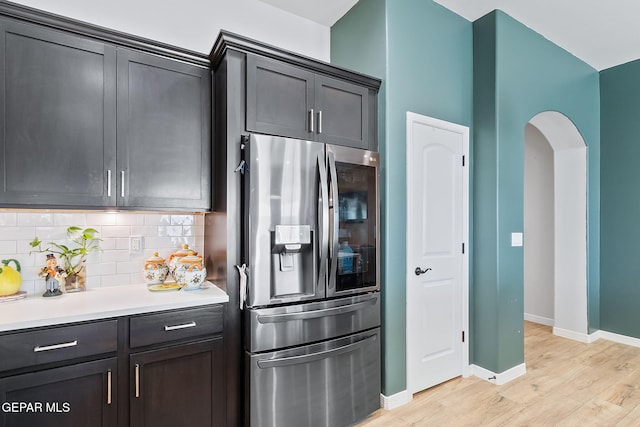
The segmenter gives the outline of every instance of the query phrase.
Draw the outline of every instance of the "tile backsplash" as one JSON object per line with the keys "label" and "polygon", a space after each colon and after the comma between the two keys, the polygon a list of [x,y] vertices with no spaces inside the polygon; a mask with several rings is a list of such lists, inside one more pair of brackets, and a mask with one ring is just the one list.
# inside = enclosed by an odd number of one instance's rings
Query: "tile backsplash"
{"label": "tile backsplash", "polygon": [[[52,241],[63,244],[66,239],[66,230],[69,226],[90,227],[97,229],[100,233],[100,251],[89,254],[87,258],[87,288],[144,283],[142,272],[144,261],[157,250],[161,256],[166,258],[186,243],[197,252],[202,253],[204,246],[204,214],[128,213],[55,212],[47,211],[40,212],[0,211],[0,259],[15,258],[20,262],[22,269],[22,290],[32,293],[43,293],[45,288],[45,281],[37,275],[40,268],[45,265],[46,254],[42,253],[30,253],[32,248],[29,244],[36,236],[45,243]],[[129,253],[129,238],[132,234],[143,236],[143,251],[139,253]]]}

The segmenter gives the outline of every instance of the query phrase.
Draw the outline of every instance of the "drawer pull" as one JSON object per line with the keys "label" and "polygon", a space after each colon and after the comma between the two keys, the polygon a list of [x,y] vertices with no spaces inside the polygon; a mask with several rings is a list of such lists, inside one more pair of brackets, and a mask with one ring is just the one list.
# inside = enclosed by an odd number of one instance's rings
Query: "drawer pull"
{"label": "drawer pull", "polygon": [[195,327],[197,322],[193,321],[192,322],[184,324],[169,326],[165,325],[164,328],[165,331],[170,331],[188,328]]}
{"label": "drawer pull", "polygon": [[112,400],[112,371],[108,369],[107,374],[107,404],[111,406]]}
{"label": "drawer pull", "polygon": [[46,346],[37,346],[32,350],[35,352],[40,352],[59,349],[77,346],[78,342],[79,341],[75,340],[71,342],[70,342],[52,345]]}
{"label": "drawer pull", "polygon": [[138,398],[140,397],[140,389],[139,376],[140,366],[141,365],[137,364],[135,366],[135,397]]}

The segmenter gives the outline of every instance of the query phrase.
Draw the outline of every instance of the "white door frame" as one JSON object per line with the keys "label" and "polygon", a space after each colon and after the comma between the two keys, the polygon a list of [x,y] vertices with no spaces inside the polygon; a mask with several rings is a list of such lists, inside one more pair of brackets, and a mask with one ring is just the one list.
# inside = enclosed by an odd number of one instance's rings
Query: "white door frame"
{"label": "white door frame", "polygon": [[[463,364],[461,368],[462,376],[467,377],[472,374],[469,362],[469,254],[469,169],[470,162],[469,149],[469,127],[460,125],[411,112],[406,112],[406,185],[407,197],[413,193],[416,185],[413,181],[413,171],[409,157],[411,152],[410,148],[412,141],[412,123],[417,122],[429,126],[461,134],[463,138],[463,153],[465,160],[463,171],[462,195],[463,199],[463,213],[462,217],[463,227],[463,242],[466,248],[463,255],[462,280],[462,324],[465,335],[463,346]],[[409,257],[405,256],[406,261],[405,294],[406,299],[407,284],[415,266],[410,265]],[[405,362],[407,367],[409,355],[407,350],[410,337],[406,326],[405,331],[407,343],[405,350],[406,358]],[[406,205],[406,223],[409,224],[413,216]],[[410,234],[406,232],[406,250],[409,254],[409,244]],[[406,300],[405,311],[407,326],[411,320],[407,317],[408,300]],[[406,384],[409,384],[409,373],[407,368]]]}

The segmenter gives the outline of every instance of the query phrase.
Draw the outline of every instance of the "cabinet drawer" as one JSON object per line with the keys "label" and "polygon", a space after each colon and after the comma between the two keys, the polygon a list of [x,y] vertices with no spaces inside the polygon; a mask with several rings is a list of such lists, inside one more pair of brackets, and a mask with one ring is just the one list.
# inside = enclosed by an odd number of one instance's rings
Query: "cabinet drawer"
{"label": "cabinet drawer", "polygon": [[5,335],[0,337],[0,350],[1,370],[9,370],[87,356],[117,351],[117,320],[109,320],[100,322],[51,328],[46,330],[42,330]]}
{"label": "cabinet drawer", "polygon": [[171,341],[187,339],[221,333],[223,325],[223,307],[219,305],[205,307],[145,315],[131,318],[130,323],[130,347],[134,348]]}

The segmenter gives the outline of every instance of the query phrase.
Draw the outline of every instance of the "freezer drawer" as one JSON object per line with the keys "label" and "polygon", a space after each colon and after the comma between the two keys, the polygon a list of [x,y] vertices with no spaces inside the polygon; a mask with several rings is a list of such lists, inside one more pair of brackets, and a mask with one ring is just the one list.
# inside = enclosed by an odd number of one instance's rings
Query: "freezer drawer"
{"label": "freezer drawer", "polygon": [[245,353],[247,369],[246,425],[254,427],[270,426],[285,427],[321,426],[332,427],[348,426],[362,420],[380,407],[380,346],[379,327],[375,329],[346,337],[306,346],[257,355]]}
{"label": "freezer drawer", "polygon": [[380,326],[380,292],[375,292],[357,296],[312,303],[299,304],[281,307],[246,310],[245,350],[253,353],[306,344],[344,336]]}

